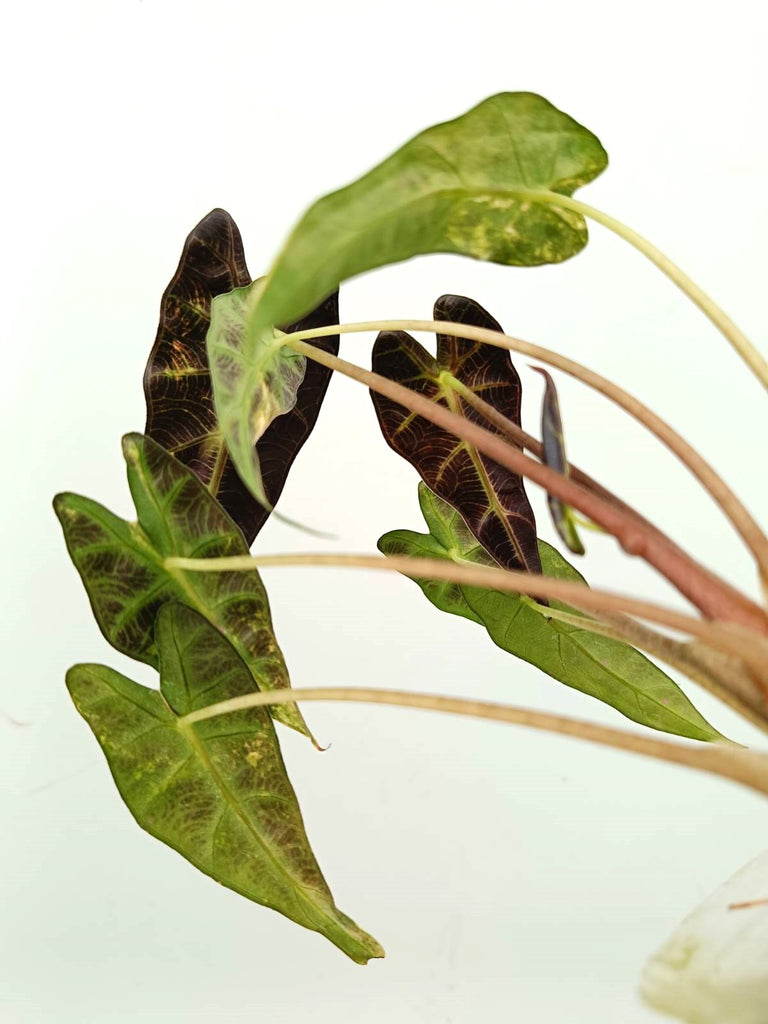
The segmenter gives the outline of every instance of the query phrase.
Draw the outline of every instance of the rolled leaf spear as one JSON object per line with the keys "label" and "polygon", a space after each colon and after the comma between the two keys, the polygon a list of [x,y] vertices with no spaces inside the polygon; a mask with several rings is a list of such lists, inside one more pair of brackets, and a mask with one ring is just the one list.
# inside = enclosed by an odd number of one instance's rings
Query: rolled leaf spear
{"label": "rolled leaf spear", "polygon": [[[545,381],[545,392],[542,407],[542,428],[543,462],[567,478],[571,477],[570,468],[566,455],[563,429],[557,392],[553,379],[547,370],[539,367],[531,367],[543,376]],[[570,507],[551,494],[548,494],[548,504],[556,530],[570,551],[583,556],[585,550],[577,532],[573,513]]]}

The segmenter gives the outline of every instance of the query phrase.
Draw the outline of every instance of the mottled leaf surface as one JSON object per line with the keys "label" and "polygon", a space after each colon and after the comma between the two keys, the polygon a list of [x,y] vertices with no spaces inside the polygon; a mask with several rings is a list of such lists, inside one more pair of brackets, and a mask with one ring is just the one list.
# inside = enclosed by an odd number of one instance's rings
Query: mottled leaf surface
{"label": "mottled leaf surface", "polygon": [[[570,476],[570,469],[566,454],[561,415],[556,387],[549,372],[539,367],[533,368],[545,378],[545,391],[542,406],[541,425],[544,463],[565,476]],[[553,522],[558,534],[572,553],[583,555],[585,550],[577,531],[573,513],[570,507],[552,494],[548,494],[548,503]]]}
{"label": "mottled leaf surface", "polygon": [[[503,568],[541,572],[534,515],[521,478],[447,431],[372,390],[371,395],[384,437],[390,446],[416,468],[428,487],[459,511],[476,538]],[[405,332],[381,332],[373,348],[373,370],[493,432],[499,432],[465,400],[463,388],[481,398],[519,426],[521,421],[521,383],[507,350],[440,334],[437,338],[437,359]],[[500,332],[500,325],[475,301],[460,296],[446,295],[438,299],[433,310],[435,319],[465,323]]]}
{"label": "mottled leaf surface", "polygon": [[[714,740],[723,738],[699,713],[669,676],[629,645],[550,618],[519,595],[478,588],[416,580],[430,601],[442,610],[469,618],[484,625],[494,642],[504,650],[532,664],[563,683],[607,703],[635,722],[666,732],[700,740]],[[490,559],[456,511],[421,484],[419,490],[420,505],[430,531],[427,536],[406,530],[393,531],[380,538],[379,547],[384,554],[429,557],[450,560],[460,564],[487,565]],[[584,584],[583,577],[550,545],[539,541],[543,574],[549,577]],[[576,610],[553,600],[549,606],[578,615]]]}
{"label": "mottled leaf surface", "polygon": [[[196,609],[227,636],[250,670],[257,687],[266,690],[290,686],[288,673],[273,631],[267,596],[258,572],[193,573],[165,567],[165,557],[222,557],[247,554],[247,546],[239,529],[193,473],[153,440],[131,433],[122,440],[130,488],[139,521],[127,522],[92,500],[70,493],[58,494],[53,504],[64,531],[67,547],[87,591],[96,620],[106,639],[119,651],[157,667],[158,654],[154,633],[155,617],[161,605],[172,599]],[[273,716],[309,735],[297,709],[289,706],[274,708]]]}
{"label": "mottled leaf surface", "polygon": [[308,210],[288,238],[269,275],[267,284],[252,314],[248,332],[290,321],[306,312],[343,281],[364,271],[429,252],[449,252],[509,265],[536,265],[559,262],[579,252],[587,242],[587,228],[582,216],[536,200],[542,193],[570,194],[593,179],[607,166],[607,156],[596,136],[539,95],[507,92],[492,96],[458,118],[423,131],[357,181],[320,199]]}
{"label": "mottled leaf surface", "polygon": [[[232,217],[219,208],[206,215],[187,237],[177,271],[163,296],[158,333],[145,371],[144,386],[147,405],[146,433],[191,468],[241,528],[249,547],[269,514],[268,508],[257,501],[240,478],[229,454],[216,418],[206,344],[213,298],[250,284],[240,233]],[[332,372],[314,362],[306,369],[293,409],[268,426],[255,447],[268,506],[275,504],[280,496],[291,465],[314,427]],[[300,321],[283,328],[287,332],[338,323],[338,293],[334,293]],[[317,340],[316,345],[336,355],[340,342],[337,336]]]}
{"label": "mottled leaf surface", "polygon": [[259,707],[189,724],[181,716],[226,699],[251,692],[254,683],[248,668],[226,638],[203,617],[181,605],[170,601],[159,610],[155,643],[159,652],[160,692],[142,686],[103,665],[77,665],[68,672],[67,683],[71,696],[100,743],[122,797],[140,825],[220,883],[327,937],[359,964],[383,954],[380,945],[338,909],[309,846],[296,796],[289,781],[269,714]]}

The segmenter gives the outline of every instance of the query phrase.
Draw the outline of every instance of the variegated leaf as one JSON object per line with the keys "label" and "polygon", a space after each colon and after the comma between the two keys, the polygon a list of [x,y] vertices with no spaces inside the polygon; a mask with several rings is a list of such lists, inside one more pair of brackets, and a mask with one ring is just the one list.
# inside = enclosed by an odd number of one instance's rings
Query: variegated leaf
{"label": "variegated leaf", "polygon": [[593,180],[607,166],[607,155],[595,135],[541,96],[524,92],[505,92],[489,97],[456,119],[427,128],[355,182],[318,200],[308,209],[285,242],[269,274],[266,288],[253,310],[248,329],[250,335],[301,316],[344,281],[367,270],[427,253],[450,252],[508,265],[529,266],[560,262],[579,252],[587,242],[587,226],[581,214],[556,205],[557,195],[571,196],[575,190]]}

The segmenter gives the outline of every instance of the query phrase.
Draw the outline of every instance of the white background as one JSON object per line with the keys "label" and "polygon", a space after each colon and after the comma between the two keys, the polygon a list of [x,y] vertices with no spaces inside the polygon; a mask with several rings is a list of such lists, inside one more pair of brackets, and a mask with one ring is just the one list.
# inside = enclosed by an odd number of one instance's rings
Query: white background
{"label": "white background", "polygon": [[[361,970],[322,939],[214,884],[137,827],[120,801],[96,743],[65,694],[64,670],[75,661],[103,661],[149,683],[153,674],[111,650],[97,630],[49,504],[54,491],[73,489],[131,515],[118,444],[122,432],[143,428],[142,370],[156,330],[158,305],[188,231],[213,205],[228,208],[242,228],[252,275],[262,274],[294,220],[315,197],[356,177],[416,132],[502,90],[538,91],[599,134],[612,165],[582,196],[648,235],[711,293],[765,347],[766,132],[765,24],[758,4],[733,0],[710,16],[701,4],[423,2],[274,4],[172,0],[33,0],[6,13],[3,29],[3,395],[3,716],[0,723],[2,789],[0,1015],[7,1024],[184,1024],[225,1021],[439,1024],[496,1020],[640,1024],[659,1019],[635,995],[639,966],[685,913],[739,866],[768,845],[768,816],[762,799],[714,778],[524,730],[393,709],[312,704],[305,711],[327,754],[280,730],[315,851],[340,905],[383,943],[389,956]],[[585,253],[558,268],[508,269],[440,255],[382,270],[343,287],[342,319],[429,315],[433,298],[449,290],[474,296],[511,332],[560,350],[635,390],[701,448],[751,507],[765,502],[764,394],[709,322],[638,254],[597,226]],[[265,572],[278,636],[297,686],[340,684],[405,687],[515,702],[621,725],[622,717],[496,650],[479,626],[437,613],[405,579],[291,568]],[[387,529],[419,525],[415,473],[385,447],[364,390],[334,379],[318,427],[294,468],[280,508],[340,537],[315,548],[371,551]],[[724,519],[683,469],[623,414],[569,379],[559,379],[572,459],[637,504],[697,555],[752,591],[753,567]],[[650,571],[621,559],[611,539],[590,536],[584,570],[592,583],[683,605]],[[751,743],[757,734],[687,683],[702,711],[732,737]],[[308,549],[307,537],[271,522],[256,542],[261,552]],[[541,384],[522,361],[525,425],[535,432]],[[371,339],[345,339],[343,355],[367,364]],[[541,533],[552,539],[541,495],[535,493]]]}

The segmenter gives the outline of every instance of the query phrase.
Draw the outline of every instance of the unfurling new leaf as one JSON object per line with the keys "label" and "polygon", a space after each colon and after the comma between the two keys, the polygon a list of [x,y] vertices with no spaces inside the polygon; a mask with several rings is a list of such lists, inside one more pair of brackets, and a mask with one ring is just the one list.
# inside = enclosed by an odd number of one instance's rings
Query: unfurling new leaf
{"label": "unfurling new leaf", "polygon": [[458,118],[423,131],[357,181],[318,200],[299,221],[278,256],[252,314],[247,331],[254,337],[265,328],[298,318],[345,280],[365,271],[425,253],[449,252],[509,265],[529,266],[559,262],[579,252],[587,242],[587,227],[580,214],[551,205],[552,193],[568,196],[592,180],[607,166],[607,156],[597,137],[539,95],[507,92],[492,96]]}
{"label": "unfurling new leaf", "polygon": [[[544,463],[566,477],[570,475],[570,469],[566,454],[564,436],[557,392],[553,379],[547,370],[539,367],[532,367],[545,379],[545,392],[543,401],[541,422]],[[583,555],[585,550],[577,531],[572,508],[551,494],[548,494],[548,503],[554,524],[558,534],[572,553]]]}
{"label": "unfurling new leaf", "polygon": [[154,645],[159,653],[160,693],[143,686],[102,665],[77,665],[68,672],[67,684],[76,707],[90,725],[105,754],[120,793],[139,824],[220,883],[326,936],[357,963],[384,955],[380,945],[337,908],[308,842],[296,797],[285,770],[271,719],[265,709],[253,708],[188,724],[183,716],[224,700],[251,692],[253,685],[251,672],[224,636],[195,611],[171,601],[163,605],[158,613]]}
{"label": "unfurling new leaf", "polygon": [[[155,618],[160,606],[171,599],[185,603],[200,612],[228,638],[247,665],[259,690],[290,686],[288,673],[273,631],[267,596],[258,572],[190,573],[165,566],[166,557],[222,557],[249,553],[241,532],[193,473],[154,441],[137,434],[128,434],[123,441],[129,484],[139,520],[130,524],[88,498],[66,493],[55,496],[54,507],[64,532],[68,550],[86,588],[96,620],[107,640],[119,651],[156,667],[159,659],[154,633]],[[274,707],[273,716],[309,736],[299,710],[289,705]]]}
{"label": "unfurling new leaf", "polygon": [[[255,499],[237,473],[216,418],[205,337],[210,327],[212,299],[251,283],[240,234],[234,220],[222,209],[213,210],[192,230],[185,243],[178,268],[163,296],[158,333],[145,370],[144,384],[147,406],[146,433],[194,471],[241,529],[249,547],[268,516],[270,509]],[[268,507],[275,504],[281,493],[290,467],[314,427],[332,371],[314,362],[308,365],[292,409],[266,428],[255,448]],[[300,321],[283,328],[286,333],[338,323],[338,296],[336,292]],[[340,343],[337,336],[317,340],[317,346],[336,355]]]}
{"label": "unfurling new leaf", "polygon": [[[441,610],[460,615],[485,626],[493,641],[502,649],[534,665],[561,682],[609,704],[633,721],[662,731],[699,740],[721,740],[720,734],[701,716],[673,680],[638,651],[624,643],[549,617],[546,609],[517,594],[419,579],[418,584],[432,603]],[[406,530],[390,531],[379,540],[379,549],[386,555],[435,558],[485,566],[494,563],[455,510],[420,483],[419,501],[430,532],[425,535]],[[539,541],[543,574],[556,579],[585,583],[582,576],[552,547]],[[550,601],[551,609],[581,614],[563,603]]]}
{"label": "unfurling new leaf", "polygon": [[[541,572],[534,516],[521,479],[457,437],[376,392],[370,392],[383,434],[390,446],[413,465],[431,489],[460,512],[475,537],[503,568]],[[467,394],[478,396],[520,427],[522,385],[506,349],[438,334],[436,359],[405,332],[380,333],[373,348],[373,368],[376,372],[495,432],[497,431],[467,400]],[[438,299],[434,308],[434,319],[464,323],[500,332],[499,324],[475,301],[460,296],[446,295]]]}

